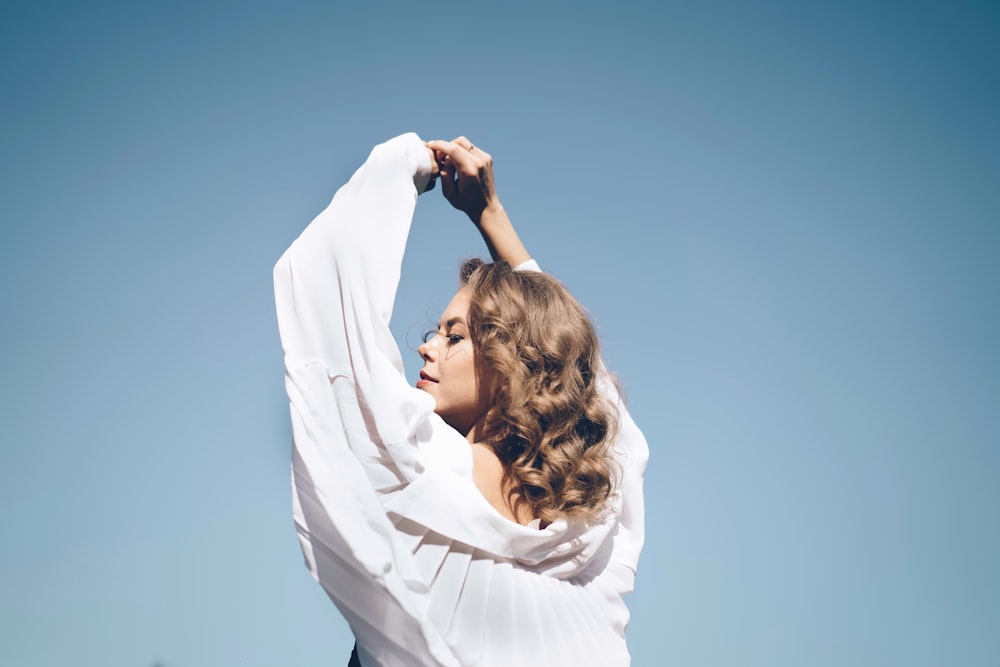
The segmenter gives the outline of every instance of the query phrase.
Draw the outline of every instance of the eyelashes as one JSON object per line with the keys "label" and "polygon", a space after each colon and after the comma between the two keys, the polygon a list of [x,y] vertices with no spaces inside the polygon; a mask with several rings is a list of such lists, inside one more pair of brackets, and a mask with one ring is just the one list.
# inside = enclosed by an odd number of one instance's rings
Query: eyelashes
{"label": "eyelashes", "polygon": [[[443,336],[446,340],[449,347],[459,343],[466,338],[460,334],[450,333]],[[432,338],[438,334],[438,331],[434,330],[426,330],[421,337],[423,343],[428,343]]]}

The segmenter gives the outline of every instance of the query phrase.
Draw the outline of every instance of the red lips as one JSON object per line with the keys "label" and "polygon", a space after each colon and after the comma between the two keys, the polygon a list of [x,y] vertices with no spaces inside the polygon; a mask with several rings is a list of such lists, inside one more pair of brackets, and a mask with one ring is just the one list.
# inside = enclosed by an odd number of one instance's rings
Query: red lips
{"label": "red lips", "polygon": [[426,373],[427,372],[422,371],[420,373],[420,379],[416,383],[416,388],[421,388],[427,386],[432,383],[436,383],[439,381]]}

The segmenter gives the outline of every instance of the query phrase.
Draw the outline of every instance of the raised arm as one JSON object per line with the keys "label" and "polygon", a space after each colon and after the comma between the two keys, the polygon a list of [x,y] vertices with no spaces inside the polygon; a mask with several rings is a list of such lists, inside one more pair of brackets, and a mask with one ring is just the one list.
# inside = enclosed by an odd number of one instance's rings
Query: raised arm
{"label": "raised arm", "polygon": [[[286,361],[307,358],[334,364],[342,359],[348,341],[344,341],[343,320],[365,315],[362,311],[345,312],[343,301],[350,297],[365,301],[370,317],[360,317],[362,325],[388,324],[397,287],[403,251],[417,197],[432,177],[433,163],[427,150],[416,134],[406,134],[376,146],[367,160],[337,192],[333,200],[296,239],[278,261],[274,273],[279,325]],[[344,285],[351,289],[346,295]]]}
{"label": "raised arm", "polygon": [[454,207],[465,212],[480,232],[494,261],[503,260],[516,267],[531,259],[530,255],[519,238],[496,193],[491,155],[475,146],[464,137],[459,137],[452,141],[431,141],[426,145],[434,151],[440,168],[443,194]]}
{"label": "raised arm", "polygon": [[[454,207],[466,213],[482,235],[494,260],[503,260],[516,267],[539,270],[534,261],[525,266],[531,257],[520,240],[496,193],[491,156],[464,137],[459,137],[452,141],[432,141],[427,144],[434,152],[440,168],[443,194]],[[615,381],[602,381],[602,390],[613,404],[617,405],[621,418],[615,444],[616,456],[620,467],[619,492],[621,500],[611,561],[626,568],[615,573],[619,580],[618,593],[631,592],[639,555],[644,539],[644,512],[642,492],[643,479],[648,457],[648,447],[642,433],[636,426],[618,392]]]}
{"label": "raised arm", "polygon": [[[428,149],[416,134],[405,134],[375,147],[366,162],[289,248],[275,266],[274,277],[279,326],[293,412],[315,416],[323,424],[295,433],[296,441],[316,440],[333,427],[323,421],[346,413],[364,415],[357,420],[357,432],[382,445],[412,442],[415,433],[433,413],[433,400],[407,383],[399,351],[388,329],[407,235],[418,194],[430,182],[435,166]],[[400,460],[416,452],[404,446],[393,454],[402,477],[410,478],[416,462]],[[334,387],[339,407],[330,403]],[[354,401],[355,407],[345,408],[347,400]],[[323,391],[311,389],[326,384]]]}
{"label": "raised arm", "polygon": [[416,134],[406,134],[375,147],[367,161],[282,256],[274,268],[276,307],[284,355],[293,437],[292,470],[294,523],[308,568],[335,601],[356,634],[360,648],[383,665],[415,664],[456,667],[460,664],[438,628],[429,620],[427,596],[414,592],[413,582],[420,580],[409,546],[394,538],[394,528],[382,504],[383,490],[417,477],[419,466],[416,431],[430,428],[433,401],[405,381],[398,351],[388,328],[405,243],[418,193],[426,188],[435,168],[430,153]]}

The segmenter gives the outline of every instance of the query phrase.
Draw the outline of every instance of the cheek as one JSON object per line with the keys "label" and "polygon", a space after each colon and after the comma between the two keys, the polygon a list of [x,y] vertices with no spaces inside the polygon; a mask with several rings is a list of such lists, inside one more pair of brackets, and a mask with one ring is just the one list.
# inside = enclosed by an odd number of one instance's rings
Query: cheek
{"label": "cheek", "polygon": [[464,385],[469,388],[474,389],[477,385],[477,377],[475,365],[471,360],[471,354],[470,359],[462,364],[461,373]]}

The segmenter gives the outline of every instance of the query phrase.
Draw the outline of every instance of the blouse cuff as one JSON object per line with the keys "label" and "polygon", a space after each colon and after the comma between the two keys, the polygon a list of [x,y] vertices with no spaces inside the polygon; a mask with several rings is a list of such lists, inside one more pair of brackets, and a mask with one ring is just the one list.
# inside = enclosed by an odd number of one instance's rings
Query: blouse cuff
{"label": "blouse cuff", "polygon": [[428,187],[432,181],[433,171],[429,150],[421,138],[415,132],[409,132],[397,137],[389,142],[398,142],[403,145],[405,158],[413,175],[413,182],[418,194],[422,194]]}

